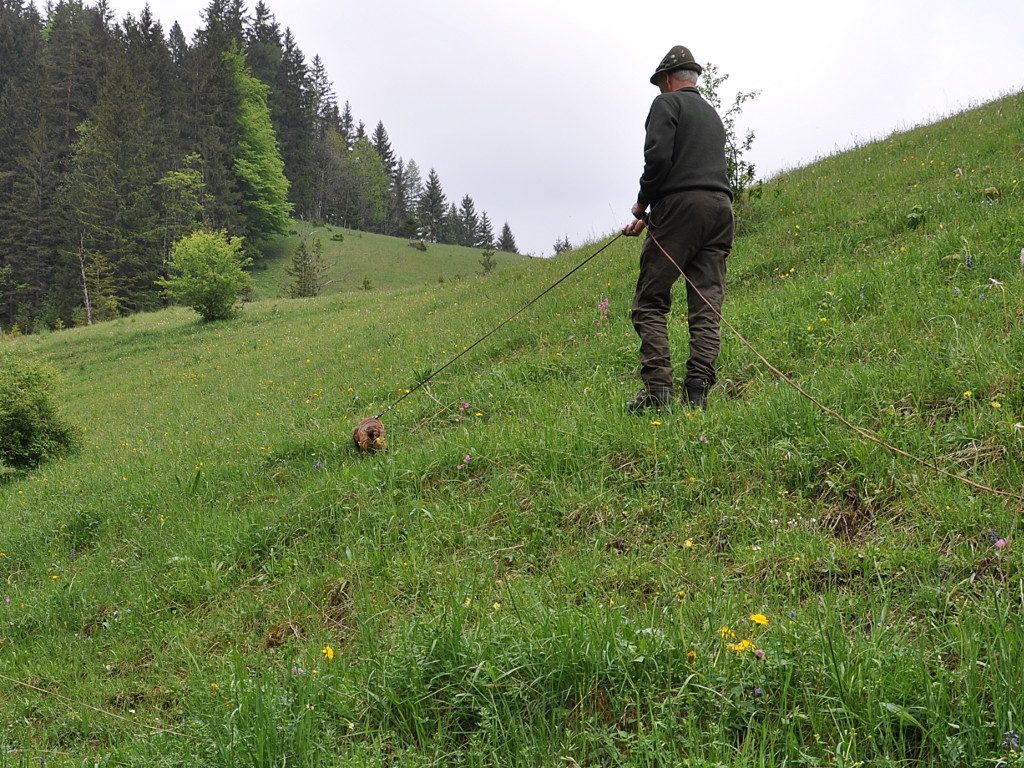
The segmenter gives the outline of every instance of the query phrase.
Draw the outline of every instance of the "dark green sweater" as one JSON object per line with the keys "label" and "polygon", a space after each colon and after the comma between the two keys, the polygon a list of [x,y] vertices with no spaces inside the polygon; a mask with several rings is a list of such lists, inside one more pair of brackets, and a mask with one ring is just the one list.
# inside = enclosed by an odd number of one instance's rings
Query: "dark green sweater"
{"label": "dark green sweater", "polygon": [[688,87],[673,92],[661,94],[654,99],[646,122],[645,167],[640,182],[639,204],[644,207],[654,204],[668,194],[693,189],[721,191],[733,197],[728,178],[725,151],[725,131],[720,117],[695,88]]}

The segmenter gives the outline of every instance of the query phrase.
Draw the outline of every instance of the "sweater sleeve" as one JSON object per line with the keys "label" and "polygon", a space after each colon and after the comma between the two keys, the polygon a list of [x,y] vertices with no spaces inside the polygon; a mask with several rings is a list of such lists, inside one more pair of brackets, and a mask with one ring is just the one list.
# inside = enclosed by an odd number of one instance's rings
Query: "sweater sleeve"
{"label": "sweater sleeve", "polygon": [[661,186],[671,170],[677,125],[679,118],[670,100],[658,96],[653,102],[646,123],[646,137],[644,151],[645,163],[644,172],[640,179],[640,190],[637,200],[639,204],[645,208],[658,199]]}

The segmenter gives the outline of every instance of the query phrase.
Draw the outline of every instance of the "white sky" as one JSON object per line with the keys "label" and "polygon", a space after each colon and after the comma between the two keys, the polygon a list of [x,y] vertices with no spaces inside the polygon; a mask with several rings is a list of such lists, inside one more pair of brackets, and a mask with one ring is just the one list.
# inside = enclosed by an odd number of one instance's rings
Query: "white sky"
{"label": "white sky", "polygon": [[[656,90],[647,79],[672,44],[688,45],[699,62],[712,61],[731,77],[723,93],[757,89],[762,95],[745,107],[740,126],[758,134],[751,155],[761,178],[872,138],[933,119],[1024,86],[1024,0],[861,0],[852,3],[823,0],[738,1],[652,0],[636,3],[571,0],[359,0],[266,0],[282,27],[289,26],[309,61],[316,52],[324,59],[341,103],[347,99],[369,130],[382,119],[399,156],[416,159],[424,174],[435,166],[448,197],[458,202],[467,191],[498,227],[508,219],[522,251],[548,256],[556,239],[565,233],[574,244],[606,234],[627,222],[642,167],[643,121]],[[207,0],[150,0],[151,9],[167,30],[176,19],[191,37]],[[110,0],[116,15],[140,12],[145,0]]]}

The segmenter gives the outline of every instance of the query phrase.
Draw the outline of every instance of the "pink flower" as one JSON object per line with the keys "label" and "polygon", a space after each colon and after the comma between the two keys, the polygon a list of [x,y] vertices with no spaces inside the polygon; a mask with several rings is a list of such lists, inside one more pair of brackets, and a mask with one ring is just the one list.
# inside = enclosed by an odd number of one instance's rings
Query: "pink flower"
{"label": "pink flower", "polygon": [[5,596],[4,601],[5,604],[9,604],[12,602],[10,597],[9,596]]}
{"label": "pink flower", "polygon": [[1005,547],[1007,543],[1005,539],[1000,538],[994,542],[994,546],[999,549],[1001,549]]}
{"label": "pink flower", "polygon": [[463,463],[466,464],[470,463],[472,459],[471,455],[468,454],[463,457]]}
{"label": "pink flower", "polygon": [[763,649],[758,648],[754,652],[755,657],[759,660],[761,660],[765,657],[765,653]]}
{"label": "pink flower", "polygon": [[471,406],[468,402],[463,402],[458,409],[463,413],[469,410]]}

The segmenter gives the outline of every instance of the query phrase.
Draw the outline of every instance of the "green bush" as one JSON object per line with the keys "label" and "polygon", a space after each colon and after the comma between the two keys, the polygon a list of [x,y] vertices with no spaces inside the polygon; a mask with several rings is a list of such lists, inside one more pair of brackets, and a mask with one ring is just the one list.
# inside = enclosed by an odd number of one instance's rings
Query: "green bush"
{"label": "green bush", "polygon": [[56,379],[50,370],[39,365],[10,357],[0,356],[0,480],[14,471],[34,468],[47,459],[54,458],[72,449],[75,443],[75,431],[61,416],[56,409],[53,393]]}
{"label": "green bush", "polygon": [[252,289],[252,277],[243,269],[252,262],[242,254],[242,238],[229,238],[225,231],[215,232],[198,231],[181,239],[174,245],[169,262],[170,278],[158,281],[175,302],[193,308],[207,321],[224,319],[233,315],[242,296]]}

